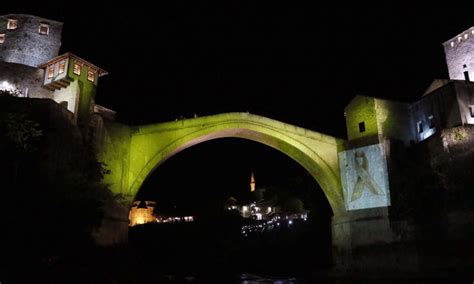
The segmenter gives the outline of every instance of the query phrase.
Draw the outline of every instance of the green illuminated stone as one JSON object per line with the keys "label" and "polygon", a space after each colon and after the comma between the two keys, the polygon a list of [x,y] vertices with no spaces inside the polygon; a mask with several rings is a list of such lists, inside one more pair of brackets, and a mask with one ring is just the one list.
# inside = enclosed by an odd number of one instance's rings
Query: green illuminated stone
{"label": "green illuminated stone", "polygon": [[345,211],[344,207],[338,160],[338,151],[343,150],[343,140],[260,116],[246,113],[227,113],[215,115],[156,124],[133,127],[115,124],[107,128],[111,139],[99,157],[112,172],[104,178],[114,192],[123,194],[132,200],[148,176],[158,167],[169,158],[183,150],[197,144],[214,139],[232,137],[247,139],[261,143],[276,149],[298,162],[316,179],[326,195],[335,215]]}

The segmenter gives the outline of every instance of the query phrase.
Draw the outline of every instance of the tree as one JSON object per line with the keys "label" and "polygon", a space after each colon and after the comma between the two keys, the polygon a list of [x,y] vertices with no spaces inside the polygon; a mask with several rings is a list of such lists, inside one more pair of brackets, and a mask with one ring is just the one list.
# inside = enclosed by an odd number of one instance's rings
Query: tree
{"label": "tree", "polygon": [[39,123],[27,118],[26,113],[7,113],[2,121],[5,137],[13,146],[16,153],[14,161],[13,174],[13,184],[17,184],[18,173],[22,162],[25,158],[25,156],[37,150],[38,145],[38,141],[42,134],[42,130],[40,128]]}
{"label": "tree", "polygon": [[[73,255],[72,250],[79,250],[92,244],[91,232],[100,226],[104,212],[104,204],[117,199],[102,181],[104,167],[97,160],[91,146],[85,143],[78,128],[66,118],[61,118],[60,112],[53,116],[48,115],[48,111],[55,111],[50,106],[44,107],[44,103],[38,103],[31,100],[13,98],[1,98],[0,107],[0,165],[3,184],[0,188],[0,204],[1,216],[0,225],[3,229],[3,237],[5,241],[0,244],[0,262],[4,259],[10,263],[24,262],[28,259],[36,263],[45,255]],[[18,175],[11,183],[12,168],[16,168],[14,175]]]}
{"label": "tree", "polygon": [[22,92],[18,89],[11,90],[5,89],[0,89],[0,97],[17,97],[22,96]]}

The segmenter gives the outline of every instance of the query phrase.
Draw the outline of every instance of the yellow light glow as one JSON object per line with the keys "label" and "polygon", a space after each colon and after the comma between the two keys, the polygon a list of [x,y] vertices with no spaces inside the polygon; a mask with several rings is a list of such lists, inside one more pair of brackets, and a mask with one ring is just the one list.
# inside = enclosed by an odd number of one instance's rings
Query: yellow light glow
{"label": "yellow light glow", "polygon": [[73,73],[77,75],[80,75],[81,71],[81,65],[77,64],[79,63],[74,63],[74,66]]}
{"label": "yellow light glow", "polygon": [[88,74],[87,79],[92,82],[96,81],[95,80],[96,71],[92,69],[90,69],[89,71],[88,69]]}
{"label": "yellow light glow", "polygon": [[7,28],[9,30],[13,30],[17,28],[17,25],[18,21],[14,19],[8,19]]}
{"label": "yellow light glow", "polygon": [[44,35],[48,35],[49,33],[49,25],[47,24],[40,24],[39,26],[38,33]]}
{"label": "yellow light glow", "polygon": [[250,181],[251,192],[255,191],[255,180],[253,172],[251,174],[251,183]]}
{"label": "yellow light glow", "polygon": [[54,75],[54,65],[50,65],[49,67],[48,65],[48,74],[47,78],[49,79],[53,77]]}
{"label": "yellow light glow", "polygon": [[63,61],[59,62],[59,69],[58,73],[60,74],[64,73],[65,69],[65,60],[61,60]]}
{"label": "yellow light glow", "polygon": [[2,81],[0,84],[0,89],[2,90],[13,91],[15,88],[15,86],[7,81]]}

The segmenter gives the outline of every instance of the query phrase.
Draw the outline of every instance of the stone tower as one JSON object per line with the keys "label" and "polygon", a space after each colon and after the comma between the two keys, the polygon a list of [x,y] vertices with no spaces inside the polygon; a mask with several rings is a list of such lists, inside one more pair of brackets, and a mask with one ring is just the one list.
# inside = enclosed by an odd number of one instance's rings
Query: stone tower
{"label": "stone tower", "polygon": [[89,131],[93,116],[94,120],[93,124],[98,125],[100,120],[98,116],[105,117],[104,114],[112,114],[112,111],[95,104],[95,98],[99,77],[108,74],[105,70],[71,53],[67,53],[57,56],[61,45],[62,23],[41,17],[22,14],[0,15],[0,90],[18,90],[21,96],[33,98],[50,99],[61,105],[69,112],[68,116],[74,124],[78,125],[85,137],[89,137]]}
{"label": "stone tower", "polygon": [[35,67],[50,60],[58,55],[61,44],[62,23],[47,19],[35,16],[22,14],[9,14],[0,16],[0,61],[22,64],[28,66]]}
{"label": "stone tower", "polygon": [[474,81],[474,27],[471,27],[447,41],[443,43],[444,51],[445,51],[446,61],[449,73],[449,78],[452,80],[463,80]]}

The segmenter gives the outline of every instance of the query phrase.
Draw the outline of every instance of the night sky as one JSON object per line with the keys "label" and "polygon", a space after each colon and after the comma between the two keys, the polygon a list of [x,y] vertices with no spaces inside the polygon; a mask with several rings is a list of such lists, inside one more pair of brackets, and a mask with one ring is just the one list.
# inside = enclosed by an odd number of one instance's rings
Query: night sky
{"label": "night sky", "polygon": [[[34,4],[22,4],[21,8],[7,7],[2,3],[1,14],[16,13],[32,14],[64,22],[62,52],[71,52],[107,70],[110,74],[100,79],[97,103],[117,111],[118,121],[129,124],[139,124],[169,121],[181,116],[192,117],[195,113],[200,116],[232,111],[247,111],[345,139],[344,106],[357,94],[403,101],[412,101],[418,99],[434,78],[448,78],[442,43],[473,25],[474,2],[470,1],[454,6],[434,4],[403,4],[399,1],[373,4],[310,1],[311,5],[290,2],[232,1],[209,2],[179,1],[156,1],[153,6],[129,1],[128,5],[64,1],[55,5],[41,1]],[[250,170],[255,170],[258,185],[280,184],[296,176],[306,176],[305,170],[287,157],[263,145],[236,139],[221,139],[187,149],[163,164],[145,186],[145,190],[156,193],[160,199],[177,196],[215,198],[248,190]],[[199,196],[190,191],[208,192]]]}

